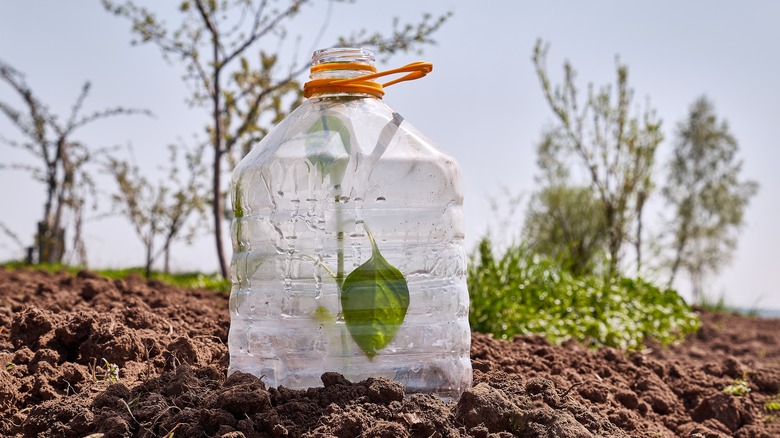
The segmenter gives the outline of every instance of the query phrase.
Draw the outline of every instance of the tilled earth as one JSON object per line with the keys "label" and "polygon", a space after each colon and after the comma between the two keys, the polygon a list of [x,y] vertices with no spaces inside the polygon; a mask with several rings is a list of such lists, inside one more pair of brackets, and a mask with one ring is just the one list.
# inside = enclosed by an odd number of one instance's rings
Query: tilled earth
{"label": "tilled earth", "polygon": [[[137,436],[142,437],[408,437],[611,437],[780,437],[780,418],[767,403],[780,398],[780,320],[766,320],[720,314],[702,314],[703,329],[683,343],[665,348],[653,345],[640,353],[625,353],[608,347],[593,351],[575,344],[556,346],[534,336],[502,341],[480,334],[473,334],[474,386],[456,402],[446,403],[431,395],[406,395],[402,385],[379,378],[350,383],[338,374],[322,375],[324,387],[300,391],[266,388],[260,379],[239,372],[226,379],[228,317],[226,296],[207,291],[181,289],[134,277],[113,281],[85,271],[75,275],[27,270],[0,271],[0,436],[91,437]],[[739,397],[723,390],[740,378],[750,391]]]}

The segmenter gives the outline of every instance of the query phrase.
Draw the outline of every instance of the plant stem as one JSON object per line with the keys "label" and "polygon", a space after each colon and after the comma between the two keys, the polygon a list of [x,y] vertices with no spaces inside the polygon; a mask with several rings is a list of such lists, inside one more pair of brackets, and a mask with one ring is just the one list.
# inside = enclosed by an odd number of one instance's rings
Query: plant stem
{"label": "plant stem", "polygon": [[345,277],[344,264],[344,242],[343,219],[342,205],[340,200],[342,192],[342,189],[340,183],[334,187],[336,190],[335,198],[336,206],[336,218],[338,230],[337,233],[337,263],[336,282],[340,294],[341,292]]}
{"label": "plant stem", "polygon": [[[335,280],[340,297],[343,292],[343,285],[345,277],[344,261],[344,243],[343,216],[342,205],[340,200],[341,194],[341,184],[335,185],[336,191],[335,199],[336,203],[336,217],[338,230],[337,235],[337,268]],[[342,329],[341,335],[342,351],[343,355],[346,356],[348,352],[348,341],[346,335],[346,331]],[[342,313],[340,298],[339,298],[339,314]]]}
{"label": "plant stem", "polygon": [[[336,282],[340,293],[344,282],[345,273],[344,268],[344,232],[340,230],[337,234],[337,265]],[[340,220],[341,218],[341,214],[338,214]]]}

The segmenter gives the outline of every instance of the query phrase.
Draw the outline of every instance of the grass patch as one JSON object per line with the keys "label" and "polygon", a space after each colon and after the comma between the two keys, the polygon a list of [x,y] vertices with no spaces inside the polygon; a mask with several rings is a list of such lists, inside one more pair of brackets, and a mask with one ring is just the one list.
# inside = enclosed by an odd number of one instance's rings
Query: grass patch
{"label": "grass patch", "polygon": [[[226,293],[230,291],[231,285],[230,281],[221,277],[219,274],[205,274],[198,272],[175,273],[167,274],[159,272],[153,272],[151,278],[177,287],[205,289]],[[73,274],[85,269],[84,267],[46,264],[32,265],[14,261],[1,264],[3,268],[10,269],[29,268],[51,272],[57,272],[64,271]],[[133,274],[143,277],[145,272],[144,267],[132,267],[134,268],[110,269],[96,269],[91,271],[108,278],[115,279],[123,279]]]}
{"label": "grass patch", "polygon": [[723,295],[721,295],[716,299],[710,298],[705,295],[702,298],[700,302],[695,305],[698,309],[713,313],[719,313],[739,315],[750,317],[758,317],[759,313],[757,308],[744,309],[732,307],[727,304]]}

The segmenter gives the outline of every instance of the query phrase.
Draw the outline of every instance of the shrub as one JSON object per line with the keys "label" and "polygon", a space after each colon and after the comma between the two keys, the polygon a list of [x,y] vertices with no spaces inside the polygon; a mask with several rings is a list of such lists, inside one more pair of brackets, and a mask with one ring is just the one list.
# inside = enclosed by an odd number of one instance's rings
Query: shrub
{"label": "shrub", "polygon": [[605,345],[630,350],[642,348],[645,339],[652,338],[664,344],[670,343],[698,329],[700,323],[696,315],[675,291],[661,289],[642,279],[620,278],[604,279],[595,275],[576,277],[552,261],[533,254],[522,246],[513,246],[499,259],[495,259],[489,241],[483,240],[480,244],[478,254],[469,269],[468,284],[471,300],[470,323],[474,331],[493,334],[498,337],[509,338],[518,335],[540,334],[556,344],[571,338],[589,345]]}

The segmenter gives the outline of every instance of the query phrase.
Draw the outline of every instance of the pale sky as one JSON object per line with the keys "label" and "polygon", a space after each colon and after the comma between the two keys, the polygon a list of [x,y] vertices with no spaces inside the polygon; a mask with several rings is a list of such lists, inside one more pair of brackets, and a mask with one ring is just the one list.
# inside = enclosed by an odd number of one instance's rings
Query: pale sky
{"label": "pale sky", "polygon": [[[434,62],[434,71],[426,78],[388,88],[385,101],[460,162],[466,185],[465,213],[468,249],[498,220],[490,208],[489,198],[505,199],[503,187],[527,200],[534,189],[535,150],[542,128],[554,120],[540,89],[530,58],[537,37],[552,43],[547,64],[554,83],[561,81],[561,65],[568,58],[579,73],[580,88],[614,82],[615,54],[629,67],[629,82],[635,91],[634,106],[643,107],[647,99],[662,120],[666,137],[660,148],[659,166],[665,162],[674,140],[674,128],[697,97],[705,93],[715,104],[718,116],[726,119],[739,143],[744,166],[743,176],[760,182],[760,192],[751,202],[734,261],[710,282],[710,296],[724,295],[728,303],[740,307],[780,308],[780,287],[774,276],[780,269],[776,250],[780,241],[780,172],[774,170],[780,162],[780,110],[780,25],[780,2],[770,1],[544,1],[357,1],[354,5],[334,3],[329,27],[317,45],[315,41],[327,4],[321,0],[290,24],[290,40],[280,47],[284,55],[305,62],[310,48],[328,47],[337,36],[360,28],[389,30],[393,15],[412,21],[423,12],[455,14],[435,37],[439,46],[426,48],[425,54],[392,58],[387,68],[422,59]],[[26,74],[27,83],[56,114],[66,116],[85,79],[93,82],[85,110],[90,111],[119,105],[153,110],[157,118],[127,117],[97,122],[74,137],[95,147],[132,144],[139,164],[150,169],[166,163],[167,145],[203,132],[206,110],[189,108],[184,101],[190,93],[182,81],[182,66],[164,62],[155,46],[130,47],[129,23],[104,12],[99,1],[68,2],[43,0],[6,3],[0,12],[0,58]],[[34,224],[42,212],[44,187],[20,172],[1,171],[0,178],[0,221],[28,242],[34,234]],[[143,263],[143,250],[128,223],[119,217],[87,223],[85,232],[92,267],[138,266]],[[173,251],[172,265],[179,270],[217,270],[210,237],[203,239],[191,248],[181,245]],[[4,236],[0,236],[0,260],[20,257],[18,248]],[[0,145],[0,160],[5,163],[29,160],[25,154]],[[0,117],[0,134],[10,138],[20,138],[7,122]],[[518,216],[515,229],[492,230],[492,235],[516,236],[523,217]],[[5,85],[0,83],[0,99],[19,104]],[[689,286],[682,281],[677,285],[686,298]],[[166,14],[172,14],[174,2],[146,2],[169,5]],[[302,37],[296,53],[295,34]],[[107,192],[114,188],[106,182],[102,188]],[[104,198],[100,207],[105,211],[109,204]],[[271,50],[277,41],[268,41]]]}

